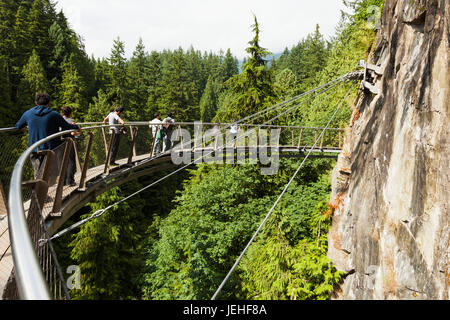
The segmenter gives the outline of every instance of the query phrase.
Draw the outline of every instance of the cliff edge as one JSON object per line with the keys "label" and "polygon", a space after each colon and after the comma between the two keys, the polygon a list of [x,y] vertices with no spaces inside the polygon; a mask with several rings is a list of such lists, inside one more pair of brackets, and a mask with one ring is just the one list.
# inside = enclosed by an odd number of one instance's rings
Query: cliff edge
{"label": "cliff edge", "polygon": [[379,89],[379,94],[361,90],[346,136],[344,149],[333,172],[333,190],[330,202],[334,210],[329,238],[328,256],[339,270],[345,271],[346,275],[340,287],[334,293],[334,298],[343,299],[448,299],[450,279],[449,252],[450,237],[449,216],[450,194],[450,147],[449,140],[450,116],[449,93],[450,81],[449,32],[450,2],[446,0],[386,0],[383,12],[381,26],[369,62],[382,68],[383,74],[373,80]]}

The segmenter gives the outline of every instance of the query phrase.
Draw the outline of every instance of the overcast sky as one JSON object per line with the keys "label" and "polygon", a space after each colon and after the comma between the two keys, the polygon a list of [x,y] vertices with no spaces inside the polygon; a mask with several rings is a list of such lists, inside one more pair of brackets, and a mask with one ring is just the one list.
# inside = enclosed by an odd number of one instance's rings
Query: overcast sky
{"label": "overcast sky", "polygon": [[108,57],[111,51],[113,40],[119,38],[125,42],[127,58],[131,56],[141,36],[148,51],[181,48],[188,49],[191,45],[197,50],[218,53],[221,48],[225,51],[230,48],[233,54],[240,59],[247,56],[245,49],[253,36],[251,29],[253,22],[253,12],[256,16],[261,28],[260,44],[273,53],[282,52],[286,46],[290,48],[309,33],[313,32],[316,24],[320,24],[321,32],[328,38],[333,35],[340,18],[340,10],[345,8],[340,0],[193,0],[57,0],[57,10],[62,9],[76,32],[82,36],[88,54],[97,57]]}

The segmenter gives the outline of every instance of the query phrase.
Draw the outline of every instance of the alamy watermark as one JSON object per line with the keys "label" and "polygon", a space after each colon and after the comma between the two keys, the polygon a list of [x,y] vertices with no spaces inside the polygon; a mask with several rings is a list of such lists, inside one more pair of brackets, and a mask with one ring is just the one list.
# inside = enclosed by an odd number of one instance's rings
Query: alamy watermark
{"label": "alamy watermark", "polygon": [[279,169],[279,147],[280,133],[281,129],[275,129],[269,130],[261,128],[255,128],[244,131],[236,126],[232,126],[228,129],[222,129],[217,125],[210,129],[203,131],[203,122],[194,122],[194,139],[188,130],[181,128],[173,131],[170,138],[173,143],[180,142],[171,149],[171,158],[173,163],[177,165],[194,163],[235,164],[256,164],[258,161],[263,165],[268,167],[261,167],[261,175],[273,175],[277,173]]}
{"label": "alamy watermark", "polygon": [[66,285],[69,290],[77,289],[81,289],[81,270],[79,266],[77,265],[72,265],[67,268],[66,273],[72,275],[67,278]]}
{"label": "alamy watermark", "polygon": [[381,27],[381,19],[382,11],[380,7],[376,5],[372,5],[368,7],[366,12],[370,15],[366,22],[366,27],[369,29],[375,29],[379,30]]}

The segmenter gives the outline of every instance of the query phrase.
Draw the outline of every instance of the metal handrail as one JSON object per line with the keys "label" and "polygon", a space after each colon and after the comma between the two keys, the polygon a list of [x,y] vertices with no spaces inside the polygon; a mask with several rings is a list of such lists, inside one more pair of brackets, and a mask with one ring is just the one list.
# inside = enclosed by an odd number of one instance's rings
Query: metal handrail
{"label": "metal handrail", "polygon": [[36,254],[34,249],[27,223],[22,198],[22,178],[24,165],[33,151],[41,145],[51,140],[78,131],[76,130],[68,130],[59,132],[37,142],[28,148],[20,157],[16,163],[12,174],[8,202],[9,207],[8,214],[9,233],[15,270],[15,274],[20,297],[25,300],[51,300],[49,290]]}
{"label": "metal handrail", "polygon": [[11,132],[18,131],[20,130],[14,127],[9,127],[11,128],[0,128],[0,133],[5,132]]}
{"label": "metal handrail", "polygon": [[[302,129],[324,129],[321,127],[297,126],[291,125],[263,125],[253,124],[239,123],[238,126],[244,127],[248,126],[249,127],[254,126],[272,128],[279,128]],[[101,127],[120,126],[122,125],[114,124],[116,125],[103,124],[103,122],[85,122],[83,123],[76,123],[83,129],[97,128]],[[135,125],[138,126],[142,125],[157,126],[162,124],[153,123],[142,121],[132,121],[130,122],[125,122],[124,126],[131,126]],[[228,126],[234,124],[232,123],[208,122],[198,122],[205,126],[212,125],[221,125]],[[8,132],[21,131],[18,129],[13,127],[11,128],[0,128],[0,132]],[[172,125],[192,125],[197,124],[194,122],[176,122]],[[340,128],[327,128],[327,130],[332,130],[343,131],[346,129]],[[81,127],[84,125],[86,127]],[[96,125],[92,127],[92,125]]]}

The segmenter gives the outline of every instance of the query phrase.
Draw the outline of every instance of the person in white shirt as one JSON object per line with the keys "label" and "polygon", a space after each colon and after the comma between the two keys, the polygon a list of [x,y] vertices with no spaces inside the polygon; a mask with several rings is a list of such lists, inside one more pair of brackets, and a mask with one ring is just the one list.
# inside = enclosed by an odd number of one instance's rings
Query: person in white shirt
{"label": "person in white shirt", "polygon": [[109,134],[115,133],[114,137],[114,141],[112,143],[111,152],[110,165],[119,165],[115,162],[118,151],[120,142],[121,134],[119,127],[120,126],[114,126],[119,124],[124,125],[125,123],[120,117],[123,113],[125,109],[122,107],[117,107],[115,111],[110,113],[103,121],[103,123],[109,122],[110,127]]}
{"label": "person in white shirt", "polygon": [[235,148],[237,145],[237,139],[238,135],[239,127],[237,123],[238,120],[234,120],[236,121],[231,125],[230,132],[230,141],[233,141],[233,147]]}
{"label": "person in white shirt", "polygon": [[150,126],[152,130],[152,134],[154,139],[156,139],[155,144],[155,154],[158,154],[160,151],[161,136],[162,134],[161,129],[161,125],[158,125],[162,123],[161,118],[159,113],[157,111],[154,116],[155,118],[150,122],[151,124]]}

